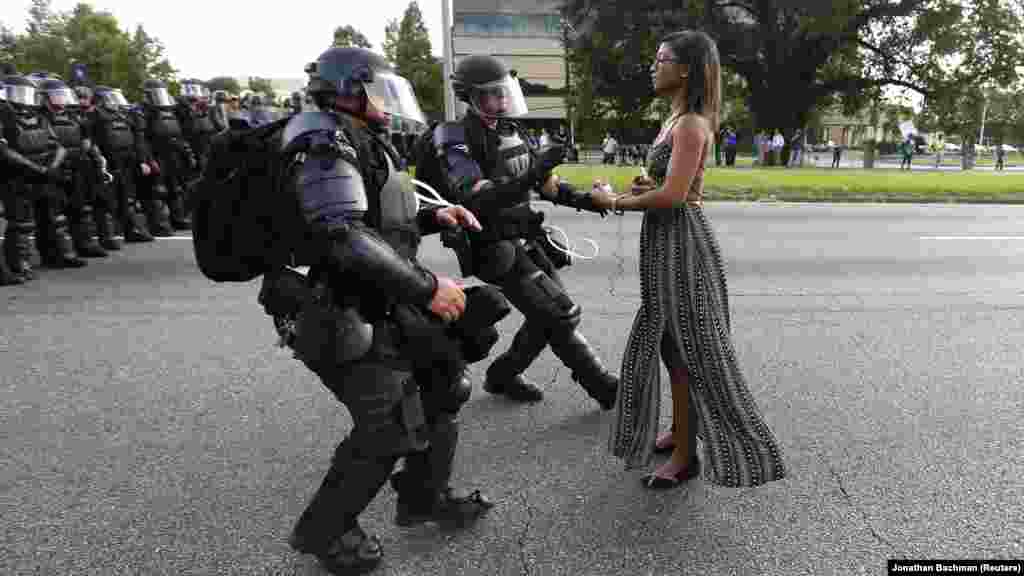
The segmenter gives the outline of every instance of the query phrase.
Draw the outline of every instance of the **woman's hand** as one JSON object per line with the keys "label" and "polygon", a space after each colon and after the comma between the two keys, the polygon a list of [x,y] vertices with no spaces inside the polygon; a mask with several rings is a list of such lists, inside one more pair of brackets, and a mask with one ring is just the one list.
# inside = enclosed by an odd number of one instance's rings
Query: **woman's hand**
{"label": "woman's hand", "polygon": [[637,196],[645,193],[656,188],[656,182],[650,178],[642,175],[638,175],[633,180],[630,191],[632,195]]}

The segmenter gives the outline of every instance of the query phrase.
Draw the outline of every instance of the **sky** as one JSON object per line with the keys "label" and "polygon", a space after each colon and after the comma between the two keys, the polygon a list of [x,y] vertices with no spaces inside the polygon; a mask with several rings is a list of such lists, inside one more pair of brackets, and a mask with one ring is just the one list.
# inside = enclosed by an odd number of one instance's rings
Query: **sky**
{"label": "sky", "polygon": [[[338,0],[323,2],[267,2],[261,11],[258,3],[186,0],[166,2],[146,2],[138,0],[92,0],[87,2],[98,11],[108,11],[116,17],[122,29],[133,30],[141,23],[149,35],[157,37],[165,45],[165,55],[179,72],[179,78],[194,77],[205,80],[216,76],[284,78],[304,78],[303,68],[329,46],[336,26],[352,25],[368,37],[375,50],[382,52],[385,28],[389,20],[401,18],[410,0],[373,0],[368,4],[358,0]],[[442,50],[442,0],[418,0],[430,36],[434,54],[440,57]],[[19,32],[24,31],[31,2],[27,0],[1,0],[0,5],[0,23]],[[56,12],[70,11],[78,2],[74,0],[52,0],[51,9]]]}

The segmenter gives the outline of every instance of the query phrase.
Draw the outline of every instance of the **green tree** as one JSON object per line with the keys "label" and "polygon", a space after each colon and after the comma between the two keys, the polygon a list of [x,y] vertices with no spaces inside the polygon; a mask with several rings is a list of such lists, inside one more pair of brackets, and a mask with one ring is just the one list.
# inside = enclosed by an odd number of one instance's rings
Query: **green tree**
{"label": "green tree", "polygon": [[234,77],[219,76],[211,79],[206,83],[211,93],[218,90],[223,90],[229,93],[238,94],[242,91],[241,85],[239,83]]}
{"label": "green tree", "polygon": [[372,45],[365,35],[350,25],[340,26],[335,28],[334,33],[333,47],[360,47],[368,49],[372,49]]}
{"label": "green tree", "polygon": [[[634,106],[644,108],[652,97],[648,69],[660,38],[681,28],[702,29],[710,33],[718,44],[723,66],[743,77],[748,89],[747,104],[759,129],[781,129],[786,136],[808,123],[813,110],[840,104],[848,115],[880,98],[883,86],[903,86],[931,98],[940,97],[961,75],[950,69],[949,61],[974,60],[977,64],[969,68],[977,82],[1006,77],[1006,72],[1022,64],[1020,8],[1005,0],[841,0],[826,2],[791,0],[608,0],[598,3],[587,0],[567,0],[563,14],[582,39],[569,45],[570,52],[589,52],[574,59],[587,63],[594,89],[610,107],[627,116]],[[990,26],[993,22],[1002,25],[998,33]]]}
{"label": "green tree", "polygon": [[252,90],[253,92],[271,96],[275,96],[275,91],[273,87],[272,82],[268,79],[254,76],[249,78],[248,85],[249,90]]}
{"label": "green tree", "polygon": [[416,0],[412,0],[407,7],[401,20],[392,20],[386,25],[385,33],[384,52],[387,58],[395,67],[398,74],[409,80],[425,113],[430,114],[443,113],[444,107],[442,63],[432,55],[430,38],[422,18],[422,14]]}

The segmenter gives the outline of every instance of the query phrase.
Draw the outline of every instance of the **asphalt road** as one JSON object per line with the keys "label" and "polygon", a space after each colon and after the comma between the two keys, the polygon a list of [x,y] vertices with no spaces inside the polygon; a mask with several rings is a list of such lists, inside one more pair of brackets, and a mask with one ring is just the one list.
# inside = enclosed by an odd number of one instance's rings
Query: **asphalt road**
{"label": "asphalt road", "polygon": [[[394,496],[387,490],[370,505],[363,525],[381,535],[387,556],[378,574],[598,575],[627,574],[884,574],[887,558],[1024,558],[1024,387],[1024,208],[1000,206],[717,204],[706,206],[728,262],[735,346],[751,389],[784,449],[791,477],[756,489],[726,489],[700,483],[669,493],[650,493],[605,450],[609,416],[599,411],[547,350],[528,372],[548,393],[543,404],[519,406],[477,390],[463,412],[463,439],[455,473],[459,486],[484,487],[499,505],[470,531],[445,536],[429,525],[407,530],[393,526]],[[136,246],[81,270],[43,271],[35,284],[0,289],[0,395],[0,574],[323,575],[312,558],[295,555],[286,544],[287,533],[321,479],[335,445],[351,426],[347,413],[303,366],[275,345],[274,327],[255,302],[258,284],[212,284],[199,274],[185,239]],[[636,257],[640,215],[605,219],[555,208],[549,220],[600,244],[599,257],[570,267],[564,277],[584,309],[582,329],[616,370],[639,297]],[[434,268],[455,271],[455,262],[430,238],[423,259]],[[515,313],[503,323],[502,351],[521,318]]]}

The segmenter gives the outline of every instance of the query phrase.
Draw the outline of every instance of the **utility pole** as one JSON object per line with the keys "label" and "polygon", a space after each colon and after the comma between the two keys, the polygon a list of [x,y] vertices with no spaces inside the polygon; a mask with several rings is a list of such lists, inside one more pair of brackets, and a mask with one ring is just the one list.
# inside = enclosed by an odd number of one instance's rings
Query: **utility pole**
{"label": "utility pole", "polygon": [[441,0],[442,6],[442,17],[443,39],[444,47],[443,52],[444,108],[446,121],[455,121],[455,101],[451,79],[454,67],[453,62],[453,46],[452,42],[453,30],[450,11],[450,0]]}

